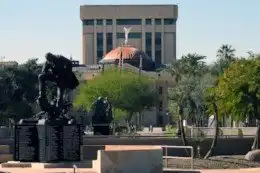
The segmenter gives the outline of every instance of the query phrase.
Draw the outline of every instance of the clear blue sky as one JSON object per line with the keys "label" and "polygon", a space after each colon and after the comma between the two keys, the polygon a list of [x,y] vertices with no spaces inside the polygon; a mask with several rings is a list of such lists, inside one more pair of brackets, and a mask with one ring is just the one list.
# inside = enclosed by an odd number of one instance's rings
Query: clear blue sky
{"label": "clear blue sky", "polygon": [[[42,63],[44,58],[44,54],[49,51],[67,56],[71,55],[77,60],[81,60],[81,22],[79,16],[79,6],[83,4],[111,4],[110,0],[0,0],[0,56],[5,56],[7,60],[14,60],[20,63],[25,62],[28,58],[38,57]],[[231,44],[237,51],[237,55],[241,56],[245,55],[247,51],[251,50],[256,53],[260,52],[260,20],[260,0],[163,0],[159,1],[149,0],[131,0],[131,4],[178,4],[179,6],[179,18],[177,24],[177,56],[184,54],[196,52],[207,56],[207,62],[211,62],[216,59],[215,55],[217,50],[221,44]],[[114,0],[112,4],[130,4],[128,0]]]}

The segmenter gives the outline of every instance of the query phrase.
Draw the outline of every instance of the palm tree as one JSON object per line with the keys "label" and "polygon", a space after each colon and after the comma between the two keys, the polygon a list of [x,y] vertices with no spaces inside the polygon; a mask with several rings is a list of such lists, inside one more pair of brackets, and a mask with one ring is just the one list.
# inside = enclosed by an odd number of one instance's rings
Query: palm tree
{"label": "palm tree", "polygon": [[178,116],[179,128],[181,132],[181,137],[184,145],[187,145],[187,141],[185,135],[184,128],[182,123],[185,118],[184,109],[188,109],[188,113],[187,117],[194,117],[198,111],[201,110],[201,105],[198,101],[203,100],[196,97],[201,94],[195,94],[199,91],[198,88],[200,85],[200,77],[204,74],[203,71],[207,70],[205,63],[203,62],[204,56],[195,53],[193,54],[188,54],[173,62],[171,67],[168,70],[175,75],[176,83],[175,87],[169,89],[169,100],[175,103],[177,109],[174,111]]}
{"label": "palm tree", "polygon": [[236,51],[231,45],[223,44],[217,51],[217,55],[216,55],[218,59],[217,60],[211,67],[211,70],[210,70],[213,75],[218,76],[224,73],[224,70],[236,59],[235,56],[235,51]]}
{"label": "palm tree", "polygon": [[214,138],[213,140],[210,148],[206,154],[204,158],[205,159],[207,159],[214,154],[215,154],[215,150],[217,143],[217,141],[219,133],[219,115],[217,104],[217,97],[215,93],[215,88],[217,84],[217,79],[213,87],[209,88],[208,88],[207,92],[206,99],[208,103],[208,106],[211,107],[212,111],[213,113],[214,111],[214,121],[216,122],[215,129]]}
{"label": "palm tree", "polygon": [[205,67],[207,67],[204,61],[202,60],[205,60],[206,56],[200,55],[196,53],[195,53],[190,54],[189,52],[189,54],[182,56],[180,60],[181,60],[183,66],[182,67],[182,72],[186,74],[187,75],[197,76],[201,76],[206,69],[208,69]]}
{"label": "palm tree", "polygon": [[232,46],[227,44],[223,44],[217,51],[217,56],[218,58],[228,60],[229,62],[233,60],[235,58],[235,54],[236,50],[233,48],[232,47]]}

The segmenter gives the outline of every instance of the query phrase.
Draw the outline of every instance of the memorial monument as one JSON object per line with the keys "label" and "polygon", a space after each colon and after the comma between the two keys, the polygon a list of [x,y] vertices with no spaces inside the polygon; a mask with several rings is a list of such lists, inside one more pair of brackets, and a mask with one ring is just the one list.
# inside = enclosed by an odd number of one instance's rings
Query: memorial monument
{"label": "memorial monument", "polygon": [[[36,115],[31,119],[22,119],[15,127],[15,142],[14,161],[32,162],[49,162],[72,161],[80,161],[80,150],[82,130],[81,129],[81,125],[76,122],[73,117],[69,117],[69,111],[72,105],[71,103],[64,103],[63,99],[65,94],[64,90],[74,90],[79,84],[79,83],[75,75],[72,71],[72,64],[70,60],[62,56],[48,53],[46,55],[46,61],[43,67],[42,72],[39,76],[39,95],[37,102],[42,111]],[[48,101],[46,94],[46,81],[50,81],[55,83],[57,87],[57,96],[54,100]]]}
{"label": "memorial monument", "polygon": [[112,106],[108,99],[106,98],[98,97],[98,98],[92,105],[92,110],[94,113],[93,117],[92,118],[92,123],[94,134],[95,135],[109,135],[110,133],[110,124],[113,120],[112,113]]}

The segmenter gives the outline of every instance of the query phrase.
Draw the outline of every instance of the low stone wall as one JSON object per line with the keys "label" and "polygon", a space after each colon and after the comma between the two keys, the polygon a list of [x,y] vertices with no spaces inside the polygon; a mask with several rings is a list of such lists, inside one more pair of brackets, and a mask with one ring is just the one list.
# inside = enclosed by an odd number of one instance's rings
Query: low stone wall
{"label": "low stone wall", "polygon": [[[93,139],[93,138],[84,139],[84,145],[82,149],[82,150],[86,159],[85,153],[89,153],[92,147],[91,146],[96,146],[94,147],[93,147],[97,152],[97,146],[102,148],[106,145],[161,145],[182,146],[183,144],[180,138],[137,138],[133,139],[127,138],[112,138],[109,137],[105,138],[97,138]],[[216,150],[218,155],[244,155],[249,151],[251,150],[251,146],[253,142],[253,138],[219,138],[217,144]],[[197,155],[197,147],[200,146],[200,155],[204,156],[209,149],[211,145],[213,139],[212,138],[196,139],[190,139],[192,138],[188,139],[188,145],[193,146],[195,155]],[[187,156],[186,151],[183,149],[168,149],[168,154],[174,156]]]}
{"label": "low stone wall", "polygon": [[[105,145],[164,145],[183,146],[181,139],[177,138],[146,138],[146,137],[131,139],[133,138],[120,138],[110,137],[98,138],[90,137],[88,138],[84,138],[82,149],[82,160],[90,160],[98,158],[96,154],[98,150],[103,150],[105,147]],[[253,142],[253,138],[219,138],[217,143],[217,147],[216,147],[218,155],[230,155],[234,154],[239,155],[244,155],[251,150],[251,146]],[[213,138],[188,138],[188,144],[194,147],[195,156],[197,153],[197,147],[200,146],[200,155],[204,156],[209,149]],[[168,149],[169,155],[178,156],[187,156],[184,149]],[[13,147],[14,141],[10,139],[4,141],[0,140],[1,145],[10,145],[10,152],[13,152]]]}
{"label": "low stone wall", "polygon": [[[239,137],[243,137],[254,136],[256,132],[257,128],[258,127],[221,127],[219,128],[220,134],[218,135],[223,136],[230,136],[235,137],[233,136]],[[215,132],[215,130],[214,128],[200,127],[188,127],[184,130],[186,130],[186,135],[192,137],[210,137],[214,136]]]}
{"label": "low stone wall", "polygon": [[135,172],[150,173],[162,173],[163,168],[162,157],[162,150],[160,146],[126,146],[128,145],[122,146],[112,146],[106,145],[104,150],[98,150],[97,156],[97,160],[93,160],[93,168],[97,173],[110,172],[131,173]]}

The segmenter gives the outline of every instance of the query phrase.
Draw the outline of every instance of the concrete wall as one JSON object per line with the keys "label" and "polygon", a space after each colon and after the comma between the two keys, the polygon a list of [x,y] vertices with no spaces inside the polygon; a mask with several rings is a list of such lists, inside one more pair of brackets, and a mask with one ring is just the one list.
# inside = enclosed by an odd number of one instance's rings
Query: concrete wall
{"label": "concrete wall", "polygon": [[[252,136],[256,133],[257,127],[240,127],[236,128],[232,127],[221,127],[219,128],[220,132],[219,135],[222,136],[236,136],[243,137]],[[210,137],[214,136],[215,130],[214,128],[200,127],[187,127],[186,130],[186,134],[187,136],[196,137],[205,137],[209,136]]]}
{"label": "concrete wall", "polygon": [[[133,139],[127,138],[123,139],[117,138],[119,139],[113,138],[100,138],[98,139],[90,138],[86,139],[85,137],[84,141],[84,145],[82,148],[84,160],[90,157],[91,156],[86,154],[93,149],[97,150],[98,147],[103,148],[107,145],[166,145],[183,146],[182,141],[178,138],[139,138]],[[218,143],[216,148],[218,156],[219,155],[244,155],[249,151],[251,150],[251,146],[253,142],[253,138],[220,138],[219,140],[218,138]],[[200,155],[204,156],[209,149],[211,145],[211,143],[213,139],[207,138],[201,141],[198,139],[188,139],[188,145],[189,145],[193,146],[195,154],[196,156],[197,154],[197,150],[198,144],[200,147]],[[186,153],[184,149],[168,149],[168,155],[177,156],[186,156]],[[91,152],[94,153],[96,152]]]}
{"label": "concrete wall", "polygon": [[131,173],[135,172],[150,173],[158,173],[162,172],[163,167],[162,158],[162,151],[161,147],[157,146],[111,146],[109,145],[105,147],[105,150],[99,150],[97,153],[97,160],[93,160],[93,168],[97,173],[110,172]]}
{"label": "concrete wall", "polygon": [[[120,138],[110,137],[98,138],[90,137],[88,138],[84,138],[82,149],[82,160],[92,160],[97,158],[97,150],[105,149],[105,145],[164,145],[183,146],[182,141],[178,138],[134,138],[136,139],[130,138]],[[251,150],[251,146],[253,142],[253,138],[219,138],[216,149],[218,155],[244,155]],[[194,139],[188,138],[188,145],[193,146],[195,154],[197,154],[197,150],[198,144],[201,147],[200,154],[204,156],[209,149],[213,139],[209,138]],[[168,155],[179,156],[186,156],[186,152],[182,149],[168,149]],[[0,140],[0,145],[10,145],[10,151],[13,152],[13,147],[14,141],[10,139],[6,140]]]}

